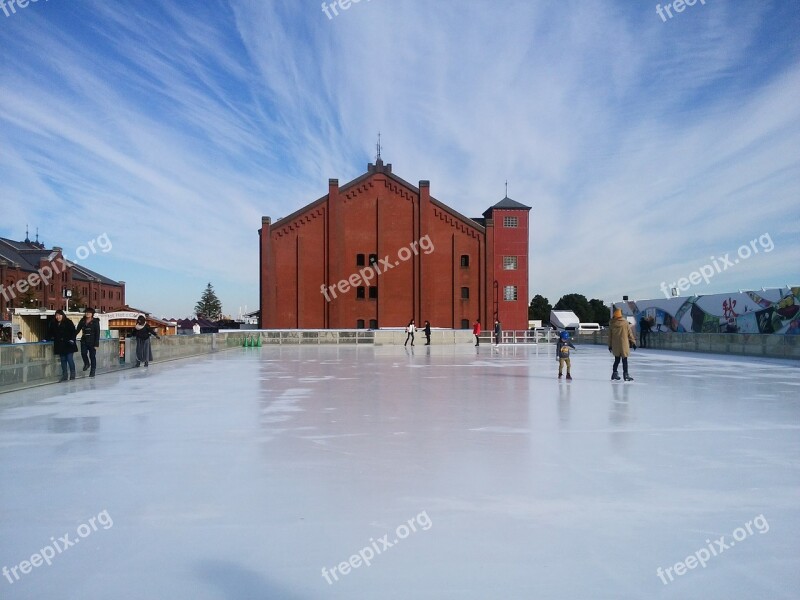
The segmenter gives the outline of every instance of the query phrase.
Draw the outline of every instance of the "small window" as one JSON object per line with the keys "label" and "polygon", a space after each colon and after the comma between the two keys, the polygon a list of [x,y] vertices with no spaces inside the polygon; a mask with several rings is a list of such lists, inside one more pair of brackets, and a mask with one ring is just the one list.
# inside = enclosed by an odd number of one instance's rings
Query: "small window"
{"label": "small window", "polygon": [[374,265],[378,263],[378,255],[376,254],[370,254],[369,257],[369,261],[370,265]]}
{"label": "small window", "polygon": [[365,299],[365,287],[363,286],[358,286],[356,289],[356,298],[359,299]]}
{"label": "small window", "polygon": [[517,295],[517,286],[504,286],[504,300],[509,301],[516,301],[518,296]]}
{"label": "small window", "polygon": [[378,297],[378,290],[377,286],[372,286],[370,287],[369,288],[369,299],[377,299]]}
{"label": "small window", "polygon": [[517,270],[517,256],[503,256],[503,270]]}
{"label": "small window", "polygon": [[356,266],[365,266],[365,254],[361,253],[360,253],[356,255]]}
{"label": "small window", "polygon": [[365,327],[365,323],[364,319],[358,319],[357,321],[356,328],[359,329],[364,329]]}
{"label": "small window", "polygon": [[461,299],[469,299],[470,296],[469,291],[469,287],[462,287],[461,290]]}
{"label": "small window", "polygon": [[469,255],[461,255],[460,262],[460,266],[463,268],[469,267],[470,262],[469,258],[470,259]]}
{"label": "small window", "polygon": [[516,228],[518,225],[518,218],[516,217],[505,216],[503,219],[503,226],[509,228]]}
{"label": "small window", "polygon": [[373,330],[377,330],[378,328],[378,323],[377,319],[370,319],[369,326],[369,328]]}
{"label": "small window", "polygon": [[470,328],[470,323],[468,319],[462,319],[461,322],[461,329],[465,329],[469,330]]}

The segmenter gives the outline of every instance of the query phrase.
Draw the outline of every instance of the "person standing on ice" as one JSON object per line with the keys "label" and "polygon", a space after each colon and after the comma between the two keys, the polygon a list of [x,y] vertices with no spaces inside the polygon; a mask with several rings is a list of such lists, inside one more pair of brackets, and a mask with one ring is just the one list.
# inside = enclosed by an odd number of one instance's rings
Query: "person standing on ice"
{"label": "person standing on ice", "polygon": [[639,322],[640,332],[640,345],[644,348],[646,348],[651,326],[649,318],[643,313],[641,317]]}
{"label": "person standing on ice", "polygon": [[411,346],[414,347],[414,334],[416,329],[413,318],[406,327],[407,337],[404,344],[405,347],[408,343],[410,339],[411,342]]}
{"label": "person standing on ice", "polygon": [[473,334],[475,337],[475,347],[479,346],[479,337],[481,333],[481,326],[480,321],[479,319],[475,321],[473,328]]}
{"label": "person standing on ice", "polygon": [[566,379],[571,380],[572,379],[570,371],[571,366],[570,357],[570,348],[576,349],[572,342],[570,340],[568,331],[561,331],[560,338],[557,343],[556,350],[557,359],[559,363],[558,378],[560,379],[562,375],[563,366],[566,365]]}
{"label": "person standing on ice", "polygon": [[83,362],[83,371],[90,370],[89,378],[95,377],[97,363],[96,358],[96,351],[99,346],[100,338],[100,326],[99,322],[95,317],[95,309],[88,307],[85,310],[85,316],[79,323],[77,327],[76,333],[83,333],[81,340],[81,354]]}
{"label": "person standing on ice", "polygon": [[501,323],[496,318],[494,328],[495,344],[497,347],[501,343],[502,331]]}
{"label": "person standing on ice", "polygon": [[431,345],[431,330],[430,323],[427,319],[425,322],[424,331],[423,329],[426,339],[426,344],[424,345]]}
{"label": "person standing on ice", "polygon": [[136,363],[133,368],[139,367],[142,361],[146,367],[149,366],[149,362],[153,360],[152,351],[149,337],[153,336],[160,339],[155,330],[146,323],[146,319],[144,315],[139,315],[134,330],[128,337],[135,337],[137,341],[136,354]]}
{"label": "person standing on ice", "polygon": [[65,312],[59,308],[55,313],[54,320],[50,324],[48,334],[48,338],[53,341],[53,348],[54,354],[60,357],[60,362],[62,374],[60,382],[76,379],[76,369],[73,354],[77,351],[76,334],[76,328],[73,322],[65,316]]}
{"label": "person standing on ice", "polygon": [[619,380],[618,367],[621,360],[623,367],[623,376],[625,381],[633,381],[633,378],[629,375],[628,366],[628,358],[631,348],[636,349],[636,340],[629,322],[623,317],[622,312],[619,308],[615,308],[609,330],[608,350],[614,355],[615,358],[611,380]]}

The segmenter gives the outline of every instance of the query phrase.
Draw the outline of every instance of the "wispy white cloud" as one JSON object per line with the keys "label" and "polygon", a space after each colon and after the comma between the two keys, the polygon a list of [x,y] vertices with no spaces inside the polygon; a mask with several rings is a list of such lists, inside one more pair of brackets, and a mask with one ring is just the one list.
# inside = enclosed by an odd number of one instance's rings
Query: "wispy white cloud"
{"label": "wispy white cloud", "polygon": [[793,14],[776,2],[706,3],[663,24],[651,6],[616,2],[534,3],[511,0],[502,4],[407,0],[360,2],[330,21],[314,2],[245,0],[229,3],[216,0],[209,3],[89,3],[59,7],[49,3],[0,24],[0,41],[17,60],[6,62],[0,81],[0,194],[5,218],[0,234],[16,237],[25,221],[48,230],[48,241],[68,247],[107,231],[116,244],[109,274],[128,281],[130,301],[169,314],[188,314],[207,279],[215,282],[228,311],[257,302],[257,230],[261,215],[284,216],[325,193],[328,176],[345,181],[362,173],[373,152],[377,130],[384,132],[384,156],[406,180],[431,179],[433,195],[467,215],[477,215],[502,197],[505,178],[512,197],[532,206],[531,288],[552,298],[575,291],[607,299],[622,295],[656,296],[660,282],[712,253],[732,248],[768,230],[776,240],[776,250],[736,270],[737,287],[799,280],[797,242],[800,131],[798,43],[781,24]]}

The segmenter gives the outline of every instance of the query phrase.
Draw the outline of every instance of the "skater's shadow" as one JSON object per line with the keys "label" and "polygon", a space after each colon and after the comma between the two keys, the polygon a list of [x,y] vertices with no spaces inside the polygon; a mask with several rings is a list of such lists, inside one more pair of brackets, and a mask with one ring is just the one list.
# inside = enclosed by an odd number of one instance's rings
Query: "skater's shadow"
{"label": "skater's shadow", "polygon": [[267,600],[302,600],[301,596],[297,595],[274,583],[267,580],[264,576],[245,567],[228,561],[218,560],[205,560],[199,562],[195,568],[198,578],[219,590],[220,597],[230,600],[256,599]]}

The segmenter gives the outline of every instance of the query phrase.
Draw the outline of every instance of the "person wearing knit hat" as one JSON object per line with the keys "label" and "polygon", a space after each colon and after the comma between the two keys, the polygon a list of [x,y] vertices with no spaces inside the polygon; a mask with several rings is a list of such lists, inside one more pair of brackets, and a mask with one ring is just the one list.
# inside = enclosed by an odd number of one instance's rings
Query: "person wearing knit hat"
{"label": "person wearing knit hat", "polygon": [[621,361],[623,366],[623,377],[625,381],[633,381],[633,378],[629,375],[628,366],[628,357],[630,353],[630,349],[636,349],[636,341],[630,323],[623,317],[621,309],[615,308],[613,312],[613,317],[610,324],[609,331],[608,349],[615,357],[611,379],[614,380],[619,380],[618,368]]}

